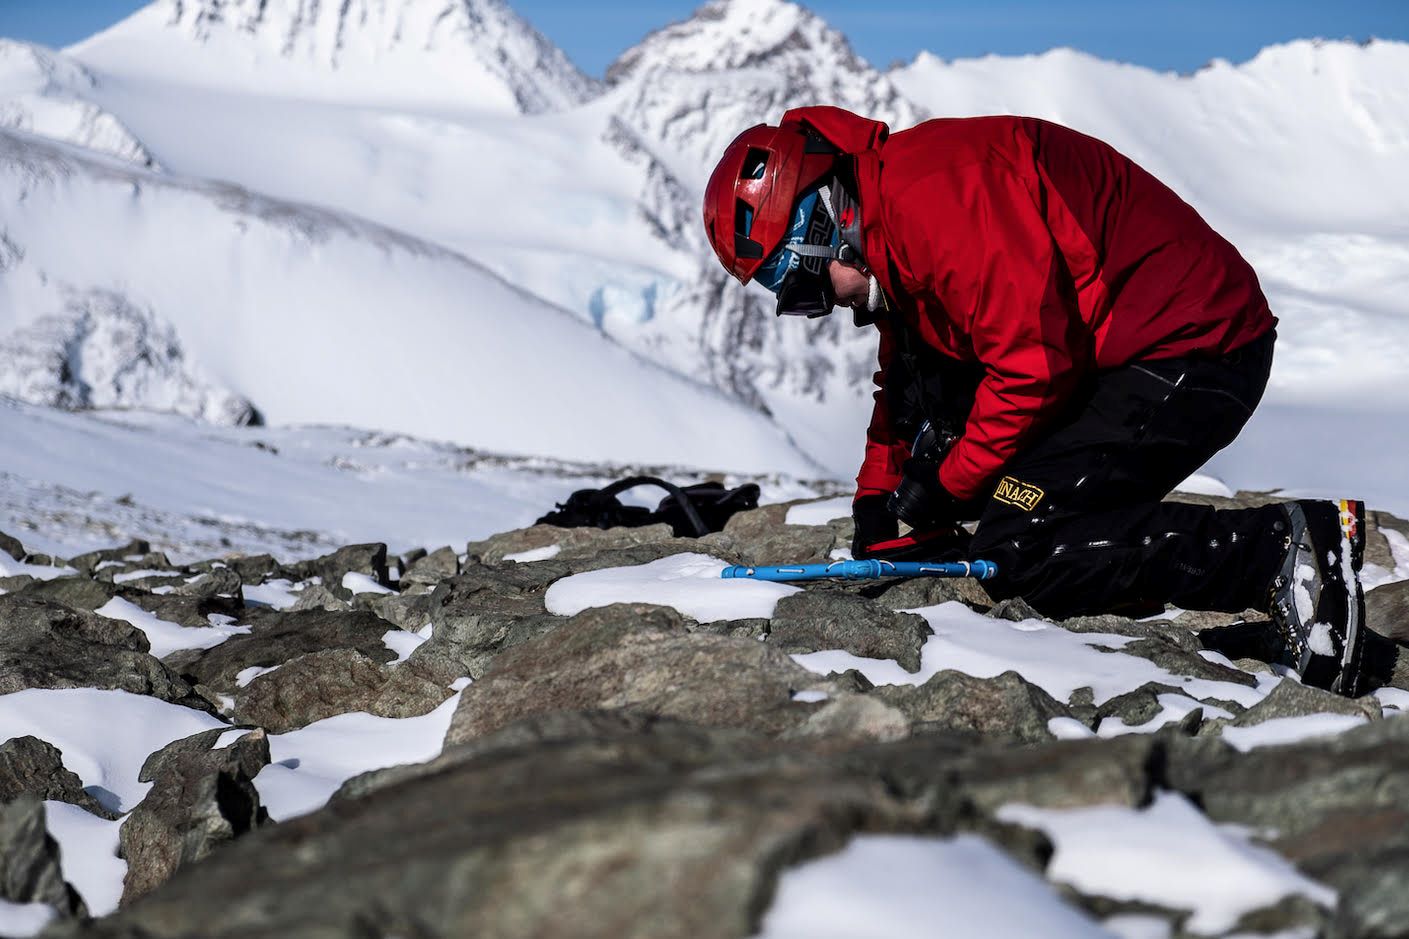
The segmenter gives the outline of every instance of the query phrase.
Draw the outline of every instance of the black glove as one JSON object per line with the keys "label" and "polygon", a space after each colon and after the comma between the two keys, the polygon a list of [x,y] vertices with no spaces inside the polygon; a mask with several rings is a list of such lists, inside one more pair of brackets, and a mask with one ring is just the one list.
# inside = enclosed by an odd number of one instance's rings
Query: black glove
{"label": "black glove", "polygon": [[860,497],[854,501],[852,513],[855,529],[852,545],[853,558],[865,558],[870,556],[870,549],[872,545],[893,540],[898,536],[898,521],[887,505],[890,496],[876,494]]}
{"label": "black glove", "polygon": [[929,531],[952,528],[960,512],[960,504],[944,487],[938,477],[939,461],[912,456],[903,464],[903,478],[889,499],[888,507],[893,514],[917,531]]}

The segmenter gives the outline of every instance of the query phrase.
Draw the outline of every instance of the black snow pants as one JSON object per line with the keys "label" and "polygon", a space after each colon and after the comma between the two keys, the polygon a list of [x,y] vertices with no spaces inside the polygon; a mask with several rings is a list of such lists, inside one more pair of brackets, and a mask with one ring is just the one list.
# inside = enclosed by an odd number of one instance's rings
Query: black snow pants
{"label": "black snow pants", "polygon": [[984,584],[995,598],[1019,596],[1048,617],[1112,612],[1139,615],[1159,612],[1167,602],[1188,609],[1238,611],[1266,606],[1266,591],[1283,554],[1282,535],[1272,528],[1282,515],[1276,507],[1232,511],[1160,500],[1237,436],[1261,398],[1269,376],[1276,333],[1271,333],[1222,358],[1184,358],[1138,362],[1094,374],[1063,417],[1011,459],[982,511],[969,553],[998,563],[999,576]]}

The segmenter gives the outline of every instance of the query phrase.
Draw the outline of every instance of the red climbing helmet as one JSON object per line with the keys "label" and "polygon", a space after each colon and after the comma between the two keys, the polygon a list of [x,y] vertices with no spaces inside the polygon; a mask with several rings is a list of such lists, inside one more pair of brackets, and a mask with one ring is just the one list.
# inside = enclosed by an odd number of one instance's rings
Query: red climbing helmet
{"label": "red climbing helmet", "polygon": [[801,197],[819,185],[835,167],[838,151],[798,122],[784,122],[781,126],[757,125],[742,132],[727,148],[706,186],[703,210],[705,228],[712,247],[727,271],[743,283],[747,283],[776,251],[793,226],[793,212]]}

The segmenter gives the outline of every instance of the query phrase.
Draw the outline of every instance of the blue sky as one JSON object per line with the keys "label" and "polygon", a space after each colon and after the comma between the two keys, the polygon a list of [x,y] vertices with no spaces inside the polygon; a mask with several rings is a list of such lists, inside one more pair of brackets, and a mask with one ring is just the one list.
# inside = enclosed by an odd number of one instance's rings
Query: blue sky
{"label": "blue sky", "polygon": [[[1104,57],[1165,69],[1192,71],[1215,57],[1243,62],[1265,45],[1303,37],[1409,39],[1409,0],[1042,0],[868,0],[817,0],[807,5],[849,36],[857,50],[879,67],[910,58],[924,48],[945,58],[1040,52],[1055,46],[1070,46]],[[587,72],[599,75],[611,60],[653,28],[689,16],[698,0],[624,0],[617,2],[570,0],[509,0],[513,7],[564,49]],[[144,4],[143,0],[0,0],[0,35],[61,47],[115,22]]]}

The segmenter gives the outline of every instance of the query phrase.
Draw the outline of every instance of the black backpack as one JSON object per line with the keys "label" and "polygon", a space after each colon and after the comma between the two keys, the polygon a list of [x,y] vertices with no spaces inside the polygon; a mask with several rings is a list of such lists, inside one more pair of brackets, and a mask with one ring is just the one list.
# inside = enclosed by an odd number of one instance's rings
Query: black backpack
{"label": "black backpack", "polygon": [[[737,512],[757,508],[760,488],[750,483],[729,490],[716,481],[681,487],[650,476],[637,476],[618,481],[600,489],[587,489],[576,491],[553,511],[538,519],[536,523],[567,527],[639,527],[662,522],[669,524],[676,537],[698,537],[710,532],[721,531],[729,518]],[[668,493],[655,510],[622,504],[617,495],[627,490],[645,484],[657,486]]]}

